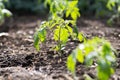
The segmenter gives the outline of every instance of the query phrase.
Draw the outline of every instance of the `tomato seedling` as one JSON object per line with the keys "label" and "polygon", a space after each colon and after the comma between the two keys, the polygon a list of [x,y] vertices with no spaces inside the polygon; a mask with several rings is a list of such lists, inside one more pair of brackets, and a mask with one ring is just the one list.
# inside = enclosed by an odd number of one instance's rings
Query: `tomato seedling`
{"label": "tomato seedling", "polygon": [[[65,0],[59,1],[61,0],[46,0],[45,3],[46,6],[48,4],[50,7],[50,13],[51,15],[49,20],[44,22],[41,26],[40,24],[40,28],[36,33],[34,39],[35,40],[34,45],[37,49],[38,51],[39,49],[39,44],[46,40],[45,38],[46,38],[47,31],[45,30],[49,29],[47,30],[52,30],[53,32],[53,38],[57,43],[56,47],[54,48],[58,51],[61,51],[64,47],[68,40],[68,39],[70,35],[73,39],[77,34],[78,36],[78,32],[76,28],[76,21],[79,16],[80,16],[79,9],[77,7],[78,0],[74,0],[76,1],[72,0],[72,1]],[[66,17],[66,18],[70,16],[73,19],[64,19],[64,14]],[[74,31],[72,27],[74,27],[75,30]]]}
{"label": "tomato seedling", "polygon": [[75,75],[75,69],[76,63],[77,61],[81,63],[85,63],[87,66],[91,66],[95,60],[96,64],[97,62],[97,68],[96,66],[97,71],[97,75],[96,75],[98,80],[108,80],[110,77],[114,72],[114,68],[112,66],[112,62],[113,64],[116,60],[115,53],[114,55],[114,50],[108,41],[107,41],[103,39],[97,38],[93,38],[92,40],[88,40],[86,41],[82,44],[81,44],[74,50],[73,51],[70,55],[67,60],[67,66],[70,71]]}

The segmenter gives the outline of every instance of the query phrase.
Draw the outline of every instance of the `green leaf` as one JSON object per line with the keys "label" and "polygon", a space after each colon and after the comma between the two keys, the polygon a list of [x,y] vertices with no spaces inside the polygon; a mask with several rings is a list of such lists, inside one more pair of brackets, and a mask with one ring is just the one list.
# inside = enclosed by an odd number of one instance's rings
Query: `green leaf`
{"label": "green leaf", "polygon": [[73,30],[70,26],[66,26],[68,31],[71,35],[73,34]]}
{"label": "green leaf", "polygon": [[92,52],[88,54],[85,58],[85,63],[89,66],[91,66],[93,63],[94,58],[97,57],[98,57],[98,53],[96,52]]}
{"label": "green leaf", "polygon": [[47,6],[47,4],[51,4],[51,0],[45,0],[44,4],[45,6],[46,8]]}
{"label": "green leaf", "polygon": [[40,28],[40,30],[35,33],[34,38],[34,44],[35,48],[39,51],[39,45],[40,43],[45,41],[46,39],[46,32],[45,28]]}
{"label": "green leaf", "polygon": [[76,6],[78,2],[77,0],[75,1],[69,1],[69,6],[72,8]]}
{"label": "green leaf", "polygon": [[67,67],[74,75],[75,73],[76,60],[76,59],[74,51],[73,53],[68,56],[67,61]]}
{"label": "green leaf", "polygon": [[109,1],[107,4],[107,8],[110,10],[113,10],[111,9],[115,6],[115,2],[113,1]]}
{"label": "green leaf", "polygon": [[80,42],[84,40],[84,38],[82,33],[79,33],[78,36],[78,38]]}
{"label": "green leaf", "polygon": [[105,45],[102,46],[102,50],[101,53],[102,51],[102,56],[106,58],[107,60],[111,62],[115,62],[115,58],[116,60],[115,55],[112,50],[110,43],[107,42],[103,44]]}
{"label": "green leaf", "polygon": [[34,36],[34,47],[39,51],[40,50],[39,45],[39,41],[40,43],[38,33],[40,32],[36,32]]}
{"label": "green leaf", "polygon": [[86,46],[84,50],[86,51],[84,52],[86,56],[93,51],[94,51],[94,47],[91,45],[92,46],[88,45],[90,46]]}
{"label": "green leaf", "polygon": [[44,42],[46,39],[46,32],[45,28],[40,28],[39,33],[38,35],[41,42]]}
{"label": "green leaf", "polygon": [[2,9],[2,13],[7,17],[10,17],[12,14],[9,10],[5,9]]}
{"label": "green leaf", "polygon": [[58,28],[54,30],[54,38],[56,41],[60,39],[59,38],[60,28],[59,26]]}
{"label": "green leaf", "polygon": [[61,42],[66,43],[68,39],[69,35],[68,30],[62,27],[58,26],[57,29],[54,30],[54,38],[56,41],[60,39],[60,41],[63,41]]}
{"label": "green leaf", "polygon": [[82,50],[78,49],[75,50],[77,54],[76,57],[79,62],[82,63],[84,62],[84,53],[83,55]]}
{"label": "green leaf", "polygon": [[77,19],[77,15],[76,12],[72,11],[74,12],[71,12],[71,15],[72,19],[76,20]]}
{"label": "green leaf", "polygon": [[60,50],[58,45],[56,45],[54,49],[55,51],[59,51]]}
{"label": "green leaf", "polygon": [[103,44],[102,48],[103,56],[107,56],[106,55],[111,53],[112,52],[111,49],[110,44],[106,42],[107,43]]}
{"label": "green leaf", "polygon": [[118,11],[120,14],[120,4],[118,7]]}
{"label": "green leaf", "polygon": [[98,78],[101,80],[108,80],[109,79],[111,74],[113,74],[113,71],[111,67],[109,62],[108,62],[103,59],[101,60],[100,60],[98,64],[100,66],[97,67],[98,71]]}
{"label": "green leaf", "polygon": [[66,17],[70,17],[69,16],[71,12],[72,11],[68,10],[66,12]]}

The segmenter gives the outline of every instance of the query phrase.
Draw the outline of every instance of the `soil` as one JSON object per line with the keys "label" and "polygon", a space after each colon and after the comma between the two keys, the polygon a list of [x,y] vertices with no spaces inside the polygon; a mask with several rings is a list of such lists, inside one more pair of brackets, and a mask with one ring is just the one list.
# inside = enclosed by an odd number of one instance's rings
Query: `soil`
{"label": "soil", "polygon": [[[68,43],[65,49],[62,54],[59,53],[51,49],[51,47],[53,47],[55,43],[54,42],[51,38],[51,33],[47,38],[47,42],[44,44],[40,44],[41,50],[37,52],[33,45],[34,39],[33,41],[33,36],[36,30],[39,26],[40,22],[44,20],[41,16],[25,15],[21,15],[19,16],[15,16],[11,19],[10,19],[1,26],[0,27],[1,31],[0,36],[0,80],[73,80],[73,78],[70,72],[67,70],[66,65],[66,61],[67,57],[70,53],[79,43],[80,42],[70,41]],[[101,37],[105,37],[105,39],[109,40],[114,48],[117,50],[117,62],[116,71],[114,75],[112,75],[111,80],[120,80],[120,55],[120,25],[117,25],[109,26],[105,23],[106,19],[102,19],[90,18],[82,17],[78,19],[78,27],[79,31],[83,32],[87,38],[91,38],[96,36]],[[77,63],[77,75],[78,80],[84,80],[83,76],[84,74],[85,73],[92,77],[93,78],[95,78],[95,68],[93,67],[87,68],[82,64]],[[3,30],[4,32],[4,33],[2,32]],[[52,32],[47,32],[50,33]]]}

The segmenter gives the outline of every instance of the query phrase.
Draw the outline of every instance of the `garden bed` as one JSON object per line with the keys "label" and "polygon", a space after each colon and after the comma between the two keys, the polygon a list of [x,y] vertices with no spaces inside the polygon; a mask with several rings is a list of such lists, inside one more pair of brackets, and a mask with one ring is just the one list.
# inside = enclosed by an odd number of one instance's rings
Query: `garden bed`
{"label": "garden bed", "polygon": [[[40,23],[43,19],[38,16],[26,15],[22,16],[17,16],[13,17],[12,22],[11,20],[8,24],[7,22],[2,26],[0,26],[1,27],[9,27],[9,28],[8,32],[2,35],[0,35],[0,77],[1,80],[73,80],[72,76],[66,67],[66,61],[67,57],[70,53],[79,43],[80,42],[70,41],[68,42],[65,49],[62,54],[52,50],[51,47],[55,44],[53,40],[51,38],[51,34],[48,36],[46,44],[39,45],[41,46],[41,49],[38,53],[36,50],[33,46],[33,36],[35,32],[35,29],[38,28]],[[120,54],[119,56],[120,50],[120,25],[107,26],[105,23],[105,19],[99,19],[82,17],[78,19],[78,27],[79,31],[83,32],[87,38],[91,38],[96,36],[101,37],[105,37],[105,39],[109,40],[114,48],[116,49],[118,53],[117,58],[117,67],[116,72],[111,78],[111,80],[119,80],[120,78]],[[83,80],[83,74],[85,73],[89,75],[94,78],[95,74],[94,66],[88,69],[86,69],[83,65],[78,63],[77,66],[77,75],[79,78],[79,80]]]}

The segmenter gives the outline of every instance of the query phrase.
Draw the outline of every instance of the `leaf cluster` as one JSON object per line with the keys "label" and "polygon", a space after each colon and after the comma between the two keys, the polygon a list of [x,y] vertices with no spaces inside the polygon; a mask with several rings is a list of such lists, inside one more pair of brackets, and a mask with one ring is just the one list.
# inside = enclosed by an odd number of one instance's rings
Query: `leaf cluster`
{"label": "leaf cluster", "polygon": [[10,17],[12,14],[9,10],[5,9],[4,2],[7,0],[0,0],[0,26],[4,21],[5,16],[6,17]]}
{"label": "leaf cluster", "polygon": [[72,23],[72,24],[74,23],[70,20],[66,21],[64,19],[57,17],[59,18],[55,18],[54,20],[43,22],[38,30],[35,34],[34,38],[35,42],[34,40],[34,45],[38,51],[39,49],[39,44],[46,41],[47,31],[48,30],[52,30],[53,32],[53,39],[58,42],[58,47],[56,44],[56,47],[61,48],[59,47],[63,48],[60,46],[64,45],[66,45],[64,44],[68,41],[68,37],[73,34],[73,32],[72,28],[67,24]]}
{"label": "leaf cluster", "polygon": [[72,1],[66,0],[63,1],[59,0],[46,0],[45,3],[46,6],[47,4],[50,5],[50,13],[51,13],[53,17],[59,16],[59,17],[63,18],[64,14],[66,17],[70,17],[69,16],[74,20],[78,20],[76,19],[80,16],[79,9],[77,6],[78,2],[78,0],[70,0]]}
{"label": "leaf cluster", "polygon": [[[41,44],[45,39],[46,41],[45,37],[46,39],[46,34],[41,34],[40,33],[41,28],[43,29],[44,27],[44,31],[47,32],[46,30],[49,29],[47,30],[52,30],[53,32],[53,38],[57,43],[56,47],[54,48],[59,51],[63,49],[68,40],[70,36],[73,38],[77,35],[78,32],[76,30],[76,33],[74,33],[75,29],[74,32],[72,27],[76,27],[76,23],[77,17],[81,16],[80,15],[78,7],[77,9],[77,5],[78,1],[76,0],[77,1],[72,0],[74,1],[63,0],[65,1],[55,0],[46,0],[45,3],[46,6],[47,4],[50,5],[50,10],[51,18],[47,21],[45,21],[42,25],[41,23],[40,28],[36,33],[34,38],[35,38],[34,46],[39,50],[39,47],[38,49],[40,42]],[[72,19],[63,19],[64,13],[66,16],[67,17],[71,16]],[[41,39],[40,39],[42,35],[43,35],[45,36],[41,38],[45,38],[44,39],[42,42]]]}
{"label": "leaf cluster", "polygon": [[83,44],[81,44],[74,50],[73,51],[70,55],[67,60],[67,66],[70,71],[74,74],[75,74],[75,69],[76,63],[77,61],[81,63],[85,63],[88,66],[90,66],[94,63],[92,62],[96,62],[97,64],[97,68],[96,66],[97,72],[97,79],[102,80],[108,80],[110,78],[111,74],[115,73],[114,72],[114,68],[112,66],[112,62],[113,64],[116,60],[116,58],[114,54],[114,50],[108,41],[107,41],[103,39],[97,38],[93,38],[93,39],[85,41]]}
{"label": "leaf cluster", "polygon": [[116,22],[120,22],[120,0],[108,0],[107,7],[108,9],[114,13],[110,19],[108,20],[108,24],[114,23],[115,21],[113,20],[117,19]]}

